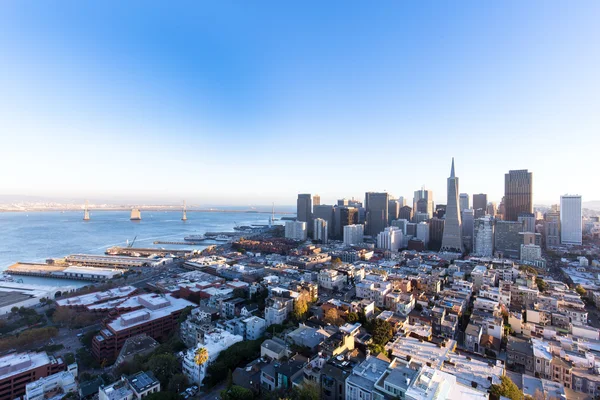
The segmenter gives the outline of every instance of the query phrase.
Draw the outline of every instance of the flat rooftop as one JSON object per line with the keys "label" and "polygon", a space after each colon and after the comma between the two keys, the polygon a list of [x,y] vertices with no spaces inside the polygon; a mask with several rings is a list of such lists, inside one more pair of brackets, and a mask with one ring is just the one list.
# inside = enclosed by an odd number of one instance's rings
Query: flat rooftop
{"label": "flat rooftop", "polygon": [[56,302],[58,306],[89,306],[94,304],[116,299],[128,297],[138,289],[132,286],[123,286],[116,288],[110,289],[106,291],[94,292],[78,296],[75,296],[59,300]]}
{"label": "flat rooftop", "polygon": [[168,294],[164,296],[154,295],[161,298],[161,307],[156,309],[148,308],[147,304],[142,304],[145,302],[139,302],[142,296],[138,296],[138,304],[144,308],[124,314],[106,325],[115,332],[121,331],[135,326],[153,321],[167,316],[175,312],[180,311],[189,306],[195,307],[196,305],[193,303],[183,299],[178,299]]}
{"label": "flat rooftop", "polygon": [[1,357],[0,358],[0,381],[6,378],[51,363],[49,356],[44,352],[34,353],[36,352],[31,352],[27,353],[14,353]]}

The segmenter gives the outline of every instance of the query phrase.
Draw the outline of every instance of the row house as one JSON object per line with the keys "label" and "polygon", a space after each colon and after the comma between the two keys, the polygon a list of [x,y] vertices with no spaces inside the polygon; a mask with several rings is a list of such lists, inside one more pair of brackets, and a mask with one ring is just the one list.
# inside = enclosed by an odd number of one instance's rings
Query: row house
{"label": "row house", "polygon": [[362,299],[367,299],[373,301],[379,307],[385,307],[385,296],[391,292],[392,283],[385,281],[374,281],[366,279],[356,285],[356,297]]}

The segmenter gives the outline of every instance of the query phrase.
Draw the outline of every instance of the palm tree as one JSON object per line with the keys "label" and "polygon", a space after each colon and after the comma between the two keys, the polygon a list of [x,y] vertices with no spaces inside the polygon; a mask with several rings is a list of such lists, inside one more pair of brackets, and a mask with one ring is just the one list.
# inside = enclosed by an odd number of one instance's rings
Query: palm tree
{"label": "palm tree", "polygon": [[208,356],[209,358],[208,352],[206,348],[202,347],[203,348],[198,348],[195,353],[195,357],[194,360],[197,365],[202,365],[208,361]]}

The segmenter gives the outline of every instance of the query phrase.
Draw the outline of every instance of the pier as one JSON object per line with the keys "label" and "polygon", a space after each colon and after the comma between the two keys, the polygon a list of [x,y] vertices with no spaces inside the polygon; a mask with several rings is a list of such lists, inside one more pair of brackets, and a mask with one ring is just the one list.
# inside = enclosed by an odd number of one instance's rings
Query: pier
{"label": "pier", "polygon": [[12,275],[16,275],[40,277],[66,279],[89,281],[101,281],[120,276],[126,271],[123,270],[75,266],[63,265],[55,265],[39,263],[17,263],[7,268],[6,273]]}
{"label": "pier", "polygon": [[[105,253],[112,256],[123,256],[144,257],[148,257],[154,255],[161,257],[164,257],[169,254],[178,257],[185,257],[193,254],[196,250],[180,249],[171,249],[149,248],[141,248],[125,247],[115,246],[107,249]],[[155,242],[155,244],[181,244],[178,242]],[[191,243],[180,243],[188,245]]]}

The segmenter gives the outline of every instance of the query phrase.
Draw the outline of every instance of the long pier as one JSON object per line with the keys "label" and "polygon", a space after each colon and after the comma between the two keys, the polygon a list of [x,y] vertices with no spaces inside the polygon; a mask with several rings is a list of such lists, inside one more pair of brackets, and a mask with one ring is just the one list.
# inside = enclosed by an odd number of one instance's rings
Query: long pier
{"label": "long pier", "polygon": [[[106,250],[107,255],[129,256],[138,257],[147,257],[151,255],[156,255],[164,257],[168,254],[171,254],[177,256],[184,257],[193,253],[195,250],[181,249],[170,249],[148,248],[141,248],[125,247],[115,246]],[[167,244],[178,244],[173,242],[172,242]]]}

